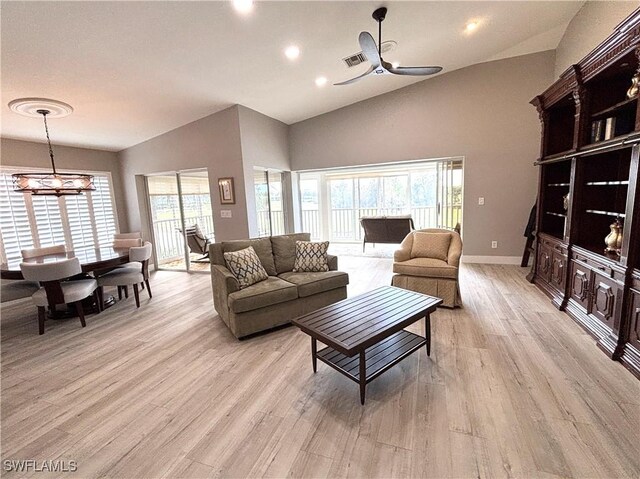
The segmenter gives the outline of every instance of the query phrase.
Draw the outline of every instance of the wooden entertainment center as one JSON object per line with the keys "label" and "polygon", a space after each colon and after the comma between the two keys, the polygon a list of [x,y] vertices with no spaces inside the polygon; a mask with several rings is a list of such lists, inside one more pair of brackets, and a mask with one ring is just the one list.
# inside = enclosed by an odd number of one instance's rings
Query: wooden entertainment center
{"label": "wooden entertainment center", "polygon": [[[640,378],[640,186],[638,182],[640,147],[640,110],[637,91],[627,92],[640,78],[640,8],[618,26],[613,34],[577,64],[568,69],[555,83],[531,102],[537,108],[542,125],[541,158],[535,163],[540,166],[537,211],[537,240],[536,257],[529,279],[549,295],[557,308],[565,311],[595,338],[599,347],[613,359],[618,360]],[[610,226],[617,218],[622,225],[622,244],[619,252],[605,252],[605,238],[611,231]]]}

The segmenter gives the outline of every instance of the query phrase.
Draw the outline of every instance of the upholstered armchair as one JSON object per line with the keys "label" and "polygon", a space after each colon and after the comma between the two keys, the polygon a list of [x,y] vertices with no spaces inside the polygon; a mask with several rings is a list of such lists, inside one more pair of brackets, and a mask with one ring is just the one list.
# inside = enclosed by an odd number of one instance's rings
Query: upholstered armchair
{"label": "upholstered armchair", "polygon": [[409,233],[402,242],[399,249],[394,253],[394,257],[392,285],[402,288],[438,297],[443,299],[443,306],[450,307],[458,307],[462,305],[458,282],[459,264],[462,251],[462,242],[459,234],[454,231],[443,229],[424,229]]}

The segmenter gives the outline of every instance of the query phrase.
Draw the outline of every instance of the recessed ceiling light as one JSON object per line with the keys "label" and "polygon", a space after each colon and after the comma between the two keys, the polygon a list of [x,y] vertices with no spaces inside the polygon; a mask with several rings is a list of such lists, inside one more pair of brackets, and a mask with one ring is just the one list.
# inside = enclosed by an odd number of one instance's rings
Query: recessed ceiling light
{"label": "recessed ceiling light", "polygon": [[242,14],[246,14],[252,11],[253,7],[253,0],[233,0],[233,5],[236,10],[237,11]]}
{"label": "recessed ceiling light", "polygon": [[474,31],[478,28],[479,25],[477,21],[471,21],[467,23],[465,29],[467,33],[470,33]]}
{"label": "recessed ceiling light", "polygon": [[290,60],[294,60],[298,58],[300,53],[300,49],[296,46],[294,45],[290,45],[292,46],[287,47],[284,52],[286,57],[290,59]]}
{"label": "recessed ceiling light", "polygon": [[327,82],[327,78],[323,76],[316,78],[315,83],[318,87],[323,87]]}
{"label": "recessed ceiling light", "polygon": [[391,64],[393,68],[398,68],[400,66],[399,62],[392,62],[392,64]]}

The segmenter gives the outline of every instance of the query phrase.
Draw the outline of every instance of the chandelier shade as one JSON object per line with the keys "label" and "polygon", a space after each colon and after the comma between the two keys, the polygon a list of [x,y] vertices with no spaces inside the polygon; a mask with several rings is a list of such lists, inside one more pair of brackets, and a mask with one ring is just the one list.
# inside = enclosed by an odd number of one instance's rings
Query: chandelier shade
{"label": "chandelier shade", "polygon": [[[92,175],[80,173],[61,173],[56,171],[53,151],[49,136],[47,121],[47,117],[52,111],[43,108],[35,110],[35,114],[42,115],[43,119],[51,163],[52,168],[52,172],[39,172],[17,173],[12,175],[14,191],[29,193],[33,195],[50,195],[54,196],[77,195],[87,191],[93,191],[95,188]],[[34,116],[33,111],[20,111],[12,106],[27,104],[32,100],[37,100],[41,101],[41,99],[24,99],[20,100],[15,100],[9,105],[13,110],[26,116]],[[71,107],[68,108],[72,111]]]}

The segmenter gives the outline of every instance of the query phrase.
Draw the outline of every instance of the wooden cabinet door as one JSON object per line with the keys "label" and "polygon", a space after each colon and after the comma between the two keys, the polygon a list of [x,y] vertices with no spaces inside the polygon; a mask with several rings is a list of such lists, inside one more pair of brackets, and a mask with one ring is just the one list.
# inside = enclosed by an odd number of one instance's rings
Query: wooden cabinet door
{"label": "wooden cabinet door", "polygon": [[566,273],[567,257],[561,254],[554,252],[552,255],[550,271],[550,284],[560,292],[564,293],[565,289]]}
{"label": "wooden cabinet door", "polygon": [[589,312],[590,300],[590,285],[591,271],[587,268],[572,260],[571,265],[571,271],[569,277],[569,293],[571,298],[580,305],[585,312]]}
{"label": "wooden cabinet door", "polygon": [[538,242],[539,251],[537,257],[537,273],[540,278],[544,279],[544,281],[549,282],[551,269],[552,255],[548,246],[543,244],[544,243]]}
{"label": "wooden cabinet door", "polygon": [[631,317],[630,318],[630,329],[629,338],[628,342],[636,349],[640,352],[640,292],[632,289],[631,292],[631,305],[629,313]]}
{"label": "wooden cabinet door", "polygon": [[590,314],[613,330],[614,323],[615,303],[619,288],[616,282],[599,274],[593,274],[593,282],[591,290],[591,303]]}

